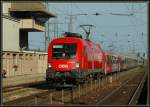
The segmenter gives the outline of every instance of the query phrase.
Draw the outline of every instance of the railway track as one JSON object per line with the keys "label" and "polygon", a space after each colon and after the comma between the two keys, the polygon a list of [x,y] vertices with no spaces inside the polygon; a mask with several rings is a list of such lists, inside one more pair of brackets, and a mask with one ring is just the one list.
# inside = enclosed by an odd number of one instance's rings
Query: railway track
{"label": "railway track", "polygon": [[5,103],[13,101],[24,98],[28,97],[41,93],[47,92],[47,90],[44,90],[32,88],[26,88],[28,87],[24,88],[21,88],[16,90],[10,91],[12,92],[3,93],[3,102]]}
{"label": "railway track", "polygon": [[[104,105],[111,104],[111,100],[109,99],[117,99],[115,98],[110,98],[115,95],[117,98],[119,95],[116,96],[116,92],[125,88],[122,86],[131,87],[135,87],[135,89],[133,91],[136,89],[137,89],[138,85],[134,83],[130,84],[127,83],[133,79],[129,79],[129,74],[130,76],[130,77],[136,79],[136,76],[142,77],[140,76],[143,75],[143,72],[138,72],[134,77],[134,73],[132,72],[133,70],[136,74],[136,70],[140,68],[136,68],[134,69],[128,71],[122,72],[121,71],[118,75],[114,74],[104,78],[101,80],[97,80],[90,82],[92,83],[83,84],[75,88],[69,88],[57,90],[52,88],[50,90],[48,86],[40,85],[35,87],[35,86],[30,87],[30,91],[26,91],[27,95],[23,97],[18,98],[4,102],[4,105],[41,105],[60,104],[95,104],[99,105],[104,104]],[[128,91],[122,90],[120,93],[123,92],[126,96],[127,92]],[[112,84],[110,81],[110,76],[111,78]],[[110,100],[108,104],[108,99]],[[32,91],[34,92],[36,93],[32,93]],[[96,94],[92,93],[95,92]],[[94,98],[93,96],[94,95],[95,95]],[[93,99],[91,99],[92,97],[93,97]],[[127,84],[129,85],[124,85]],[[111,91],[114,90],[113,92]]]}
{"label": "railway track", "polygon": [[37,86],[47,83],[45,81],[41,81],[39,82],[33,82],[27,83],[16,85],[9,86],[5,87],[3,87],[3,92],[6,92],[15,90],[22,87],[27,87],[34,86],[39,85]]}
{"label": "railway track", "polygon": [[128,80],[124,82],[118,87],[111,92],[103,98],[98,101],[97,104],[100,105],[109,105],[107,104],[112,105],[133,105],[138,103],[138,98],[140,94],[142,88],[144,84],[147,74],[147,72],[134,72],[135,75],[129,75],[131,76]]}
{"label": "railway track", "polygon": [[[136,90],[130,100],[128,104],[130,105],[135,104],[139,103],[138,102],[138,99],[140,96],[141,91],[142,93],[142,89],[144,86],[145,81],[146,83],[147,75],[147,71],[142,79],[142,81],[141,81],[136,89]],[[145,83],[145,85],[146,85],[146,84]]]}

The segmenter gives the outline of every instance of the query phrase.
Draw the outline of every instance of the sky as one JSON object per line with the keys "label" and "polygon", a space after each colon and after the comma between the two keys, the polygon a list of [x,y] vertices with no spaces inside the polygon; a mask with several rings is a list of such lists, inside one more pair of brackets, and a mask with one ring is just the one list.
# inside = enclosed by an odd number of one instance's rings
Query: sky
{"label": "sky", "polygon": [[[104,51],[109,50],[121,53],[135,54],[140,51],[141,55],[148,52],[147,49],[147,23],[148,25],[147,18],[147,4],[146,2],[128,3],[126,2],[122,3],[118,3],[114,2],[114,3],[109,2],[105,3],[97,2],[88,2],[90,3],[84,2],[80,3],[76,2],[64,3],[66,2],[59,3],[55,3],[49,2],[48,5],[48,11],[57,15],[57,18],[50,18],[49,22],[49,34],[47,29],[46,37],[47,36],[48,36],[50,41],[55,38],[60,37],[63,32],[68,31],[68,26],[70,22],[70,15],[74,15],[72,19],[73,23],[73,32],[76,32],[82,34],[85,39],[85,33],[82,28],[79,27],[79,25],[86,24],[91,24],[95,26],[91,28],[91,32],[90,37],[91,41],[101,44],[102,47]],[[30,33],[29,34],[29,48],[33,49],[37,49],[44,50],[45,48],[45,33],[43,32],[32,32]],[[54,24],[53,25],[54,22],[58,23],[55,27],[59,29],[54,29]],[[110,13],[118,13],[122,15],[113,15]],[[102,15],[93,15],[96,13],[100,13]],[[54,34],[54,30],[59,31]],[[88,14],[86,15],[78,15],[80,14]],[[128,15],[133,12],[133,15]]]}

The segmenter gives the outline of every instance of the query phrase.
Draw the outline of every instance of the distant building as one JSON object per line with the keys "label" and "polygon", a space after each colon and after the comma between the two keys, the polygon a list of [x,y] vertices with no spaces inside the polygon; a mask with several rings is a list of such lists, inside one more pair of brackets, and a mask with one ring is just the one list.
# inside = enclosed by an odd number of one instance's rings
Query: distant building
{"label": "distant building", "polygon": [[2,13],[3,19],[3,51],[19,51],[23,49],[28,49],[28,32],[41,32],[45,31],[45,25],[44,25],[47,20],[52,17],[55,17],[55,15],[51,13],[50,14],[47,10],[46,4],[42,3],[43,2],[33,3],[17,3],[9,2],[11,3],[4,2],[3,5],[3,15]]}
{"label": "distant building", "polygon": [[[49,18],[54,17],[55,17],[55,15],[47,11],[47,6],[45,3],[41,2],[3,2],[3,6],[2,19],[3,24],[2,45],[2,71],[6,71],[4,73],[6,77],[3,82],[4,87],[5,86],[17,84],[16,82],[10,83],[17,78],[15,77],[18,76],[23,76],[25,80],[26,75],[31,78],[34,78],[30,76],[38,76],[38,74],[46,75],[45,74],[47,66],[47,53],[45,52],[39,52],[29,51],[28,48],[28,33],[31,32],[44,32],[45,30],[45,23]],[[22,79],[22,77],[18,80],[17,81],[21,83]],[[14,77],[15,79],[12,79]],[[12,78],[8,78],[11,77],[12,77]],[[35,80],[38,78],[34,79]]]}

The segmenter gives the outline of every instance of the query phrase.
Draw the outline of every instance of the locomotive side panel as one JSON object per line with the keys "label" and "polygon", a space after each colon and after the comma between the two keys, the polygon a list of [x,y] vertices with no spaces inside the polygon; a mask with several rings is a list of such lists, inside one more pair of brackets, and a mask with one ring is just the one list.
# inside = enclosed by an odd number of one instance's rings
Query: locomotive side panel
{"label": "locomotive side panel", "polygon": [[88,61],[88,69],[93,70],[95,71],[93,72],[103,72],[104,68],[104,63],[103,65],[105,58],[103,57],[105,57],[103,52],[101,48],[99,48],[101,47],[96,44],[92,43],[86,43],[88,44],[87,47],[87,53],[88,59],[87,57]]}

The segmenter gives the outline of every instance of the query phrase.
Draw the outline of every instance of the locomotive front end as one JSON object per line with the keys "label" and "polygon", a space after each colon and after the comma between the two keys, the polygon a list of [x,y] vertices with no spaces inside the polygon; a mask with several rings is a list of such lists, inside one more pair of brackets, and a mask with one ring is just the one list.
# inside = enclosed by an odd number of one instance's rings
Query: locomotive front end
{"label": "locomotive front end", "polygon": [[76,83],[76,79],[80,76],[80,64],[78,51],[81,51],[78,48],[78,46],[79,44],[75,42],[63,41],[63,40],[60,42],[54,42],[50,44],[48,51],[48,68],[46,74],[46,80],[52,83],[64,83],[64,82],[68,84]]}

